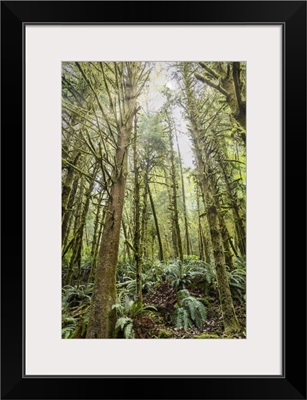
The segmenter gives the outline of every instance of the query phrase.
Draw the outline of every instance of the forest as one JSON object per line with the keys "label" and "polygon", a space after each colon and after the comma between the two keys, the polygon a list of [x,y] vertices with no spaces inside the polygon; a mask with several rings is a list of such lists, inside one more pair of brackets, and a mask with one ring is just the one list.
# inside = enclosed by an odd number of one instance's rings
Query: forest
{"label": "forest", "polygon": [[242,62],[62,62],[62,339],[246,339],[246,64]]}

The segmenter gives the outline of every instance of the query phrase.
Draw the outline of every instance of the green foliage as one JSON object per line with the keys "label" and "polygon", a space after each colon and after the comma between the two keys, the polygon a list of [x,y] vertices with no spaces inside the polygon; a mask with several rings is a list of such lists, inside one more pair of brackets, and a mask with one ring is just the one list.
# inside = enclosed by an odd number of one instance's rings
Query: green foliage
{"label": "green foliage", "polygon": [[196,298],[190,295],[189,291],[185,289],[178,292],[178,298],[179,300],[176,306],[175,319],[175,324],[178,329],[182,328],[186,331],[190,328],[196,327],[198,329],[202,329],[204,322],[206,319],[206,309],[202,302]]}
{"label": "green foliage", "polygon": [[63,339],[67,339],[72,337],[76,329],[77,325],[77,320],[74,318],[68,315],[63,314],[62,317],[62,337]]}
{"label": "green foliage", "polygon": [[201,333],[203,334],[195,335],[194,338],[197,339],[221,339],[221,336],[215,334],[209,333]]}
{"label": "green foliage", "polygon": [[153,306],[144,305],[136,301],[131,300],[127,295],[125,295],[120,299],[118,301],[112,308],[117,310],[118,315],[122,317],[129,317],[133,319],[134,318],[147,312],[148,311],[157,311],[155,307]]}
{"label": "green foliage", "polygon": [[122,335],[126,338],[135,338],[135,332],[133,327],[133,323],[134,319],[141,315],[145,314],[151,311],[157,311],[157,309],[153,306],[144,305],[131,299],[130,299],[128,295],[122,293],[119,295],[117,303],[113,305],[112,309],[116,309],[118,317],[116,324],[116,331],[117,335]]}
{"label": "green foliage", "polygon": [[215,272],[211,265],[199,260],[192,260],[181,265],[180,261],[174,261],[170,264],[164,268],[162,276],[167,282],[171,283],[176,290],[183,289],[192,284],[199,282],[203,282],[208,285],[206,286],[215,285]]}
{"label": "green foliage", "polygon": [[62,292],[62,305],[64,308],[73,307],[79,306],[85,303],[90,303],[93,287],[93,285],[89,285],[87,286],[83,285],[77,286],[71,286],[67,285],[63,287]]}
{"label": "green foliage", "polygon": [[[136,268],[134,264],[127,260],[126,262],[118,264],[117,275],[117,281],[119,288],[127,294],[131,298],[136,299]],[[148,292],[155,284],[159,280],[160,272],[156,270],[155,263],[153,266],[147,265],[143,265],[142,282],[142,289],[143,293]]]}
{"label": "green foliage", "polygon": [[157,337],[163,339],[168,339],[172,337],[172,332],[165,329],[160,329],[158,333]]}
{"label": "green foliage", "polygon": [[135,333],[133,327],[133,321],[131,318],[125,317],[121,317],[117,320],[115,328],[117,332],[122,331],[125,339],[130,339],[135,337]]}
{"label": "green foliage", "polygon": [[228,278],[231,291],[233,299],[238,301],[242,304],[244,304],[246,300],[246,263],[245,258],[236,258],[235,263],[236,268],[232,271],[228,271]]}
{"label": "green foliage", "polygon": [[190,263],[192,261],[199,261],[199,256],[195,255],[184,255],[184,263]]}
{"label": "green foliage", "polygon": [[93,287],[93,285],[86,286],[82,285],[78,287],[76,286],[70,286],[68,285],[63,287],[62,292],[62,338],[66,339],[78,337],[85,337],[88,320],[88,313]]}

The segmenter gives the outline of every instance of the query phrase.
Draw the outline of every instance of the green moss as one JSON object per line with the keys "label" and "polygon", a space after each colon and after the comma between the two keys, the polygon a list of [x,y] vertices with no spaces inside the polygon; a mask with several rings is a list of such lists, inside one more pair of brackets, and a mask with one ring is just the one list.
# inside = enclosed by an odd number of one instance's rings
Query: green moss
{"label": "green moss", "polygon": [[163,339],[168,339],[172,337],[173,336],[172,332],[162,329],[160,329],[158,334],[158,338]]}
{"label": "green moss", "polygon": [[230,335],[235,334],[240,332],[240,327],[239,323],[235,314],[233,318],[226,319],[224,315],[224,323],[225,329],[224,333],[227,335]]}
{"label": "green moss", "polygon": [[196,335],[192,338],[201,339],[221,339],[221,337],[215,334],[205,333],[203,333],[199,335]]}

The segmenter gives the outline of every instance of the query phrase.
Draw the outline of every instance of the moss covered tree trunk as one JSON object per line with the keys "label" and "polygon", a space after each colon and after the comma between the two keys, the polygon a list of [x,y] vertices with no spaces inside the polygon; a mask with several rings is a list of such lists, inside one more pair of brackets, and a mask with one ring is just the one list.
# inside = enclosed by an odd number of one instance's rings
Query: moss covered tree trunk
{"label": "moss covered tree trunk", "polygon": [[199,197],[199,190],[197,185],[196,187],[196,201],[197,205],[198,223],[198,242],[199,254],[199,258],[200,260],[204,260],[204,247],[203,234],[201,220],[200,206]]}
{"label": "moss covered tree trunk", "polygon": [[99,228],[98,235],[94,251],[92,266],[89,274],[87,283],[93,283],[96,269],[97,258],[99,249],[100,239],[101,241],[102,232],[104,225],[105,214],[105,209],[103,209],[101,218],[100,219],[99,224]]}
{"label": "moss covered tree trunk", "polygon": [[101,242],[97,263],[90,312],[89,320],[86,338],[114,338],[115,334],[116,312],[113,306],[116,302],[116,271],[118,255],[121,223],[125,196],[125,192],[128,169],[128,151],[133,123],[133,119],[136,112],[137,84],[137,79],[138,63],[126,63],[125,68],[124,91],[125,89],[124,101],[125,119],[118,133],[117,145],[115,157],[115,170],[113,178],[113,182],[107,207],[104,228],[102,233]]}
{"label": "moss covered tree trunk", "polygon": [[235,223],[235,227],[238,239],[238,245],[241,255],[244,256],[246,255],[246,232],[244,223],[240,213],[240,209],[238,203],[238,201],[231,184],[231,180],[227,172],[225,163],[220,159],[219,162],[226,186],[227,190],[227,193],[232,210]]}
{"label": "moss covered tree trunk", "polygon": [[74,217],[74,213],[73,208],[76,201],[76,195],[80,178],[79,174],[76,174],[74,180],[68,203],[66,208],[67,210],[64,215],[62,221],[62,248],[63,252],[66,247],[68,241],[72,223]]}
{"label": "moss covered tree trunk", "polygon": [[213,188],[209,185],[209,178],[212,173],[210,166],[209,152],[204,148],[205,142],[200,139],[198,124],[197,123],[197,104],[191,89],[191,79],[187,73],[187,71],[183,71],[183,76],[185,85],[185,89],[188,113],[190,124],[190,130],[196,161],[198,173],[198,179],[204,200],[206,204],[206,213],[209,226],[212,245],[215,263],[216,275],[225,333],[233,333],[239,331],[240,327],[234,308],[227,275],[223,245],[214,196]]}
{"label": "moss covered tree trunk", "polygon": [[191,254],[191,247],[189,233],[188,220],[186,203],[185,188],[183,171],[182,160],[179,143],[177,133],[175,128],[175,134],[176,140],[179,159],[180,172],[181,180],[182,193],[183,209],[184,222],[185,230],[185,238],[186,250],[186,254],[189,255]]}
{"label": "moss covered tree trunk", "polygon": [[142,303],[142,266],[141,247],[140,240],[141,236],[140,203],[140,176],[138,156],[137,149],[137,123],[135,118],[134,132],[133,145],[133,157],[134,179],[134,236],[133,240],[134,250],[134,258],[136,269],[136,295],[138,303]]}
{"label": "moss covered tree trunk", "polygon": [[236,316],[233,304],[232,299],[231,293],[227,276],[225,261],[223,250],[223,246],[219,229],[217,211],[216,207],[213,203],[208,207],[207,214],[208,222],[210,226],[211,241],[212,241],[216,272],[217,281],[220,301],[222,310],[225,333],[232,333],[240,331],[240,326]]}
{"label": "moss covered tree trunk", "polygon": [[63,239],[67,237],[68,223],[71,212],[70,206],[74,200],[74,193],[73,192],[76,172],[73,166],[76,166],[80,157],[81,153],[78,152],[71,163],[73,165],[67,165],[67,173],[66,177],[65,182],[62,189],[62,245],[64,241]]}
{"label": "moss covered tree trunk", "polygon": [[171,122],[168,116],[167,122],[168,124],[168,135],[170,150],[170,166],[171,188],[171,202],[170,206],[173,213],[173,220],[174,232],[176,237],[176,241],[178,252],[179,259],[183,264],[183,253],[181,235],[179,221],[179,216],[177,200],[178,195],[177,192],[177,179],[175,159],[175,154],[173,146],[173,136]]}
{"label": "moss covered tree trunk", "polygon": [[225,260],[227,266],[232,270],[234,269],[233,258],[232,260],[233,256],[230,248],[229,239],[229,235],[228,230],[226,224],[224,215],[222,214],[219,197],[220,197],[218,192],[216,188],[216,184],[213,180],[212,174],[211,176],[211,187],[214,187],[214,200],[217,211],[220,229],[223,245]]}
{"label": "moss covered tree trunk", "polygon": [[229,238],[229,233],[226,224],[225,219],[223,215],[219,214],[219,221],[223,243],[224,252],[226,265],[232,270],[234,269],[233,259],[233,255],[230,247]]}
{"label": "moss covered tree trunk", "polygon": [[82,251],[83,241],[84,232],[86,224],[86,219],[89,209],[90,201],[90,197],[92,193],[94,185],[94,181],[97,173],[97,164],[94,168],[92,181],[89,184],[89,186],[85,194],[85,202],[80,216],[79,225],[76,232],[75,237],[72,257],[71,258],[68,272],[66,284],[71,285],[72,283],[73,276],[75,273],[77,280],[79,286],[81,279],[81,255]]}
{"label": "moss covered tree trunk", "polygon": [[148,205],[147,207],[148,199],[148,192],[147,185],[144,185],[143,192],[142,210],[141,223],[141,237],[142,257],[144,260],[147,256],[147,247],[146,243],[147,231],[147,219],[148,221],[147,213]]}
{"label": "moss covered tree trunk", "polygon": [[151,192],[149,183],[147,182],[146,181],[147,189],[148,193],[152,211],[153,216],[156,230],[158,241],[159,250],[159,254],[158,256],[160,261],[163,261],[164,259],[164,255],[162,242],[159,225],[155,207],[153,199]]}
{"label": "moss covered tree trunk", "polygon": [[131,256],[130,251],[129,240],[126,225],[124,219],[122,219],[122,227],[124,235],[125,241],[125,246],[126,252],[124,254],[126,260],[126,254],[127,252],[128,260],[131,260]]}

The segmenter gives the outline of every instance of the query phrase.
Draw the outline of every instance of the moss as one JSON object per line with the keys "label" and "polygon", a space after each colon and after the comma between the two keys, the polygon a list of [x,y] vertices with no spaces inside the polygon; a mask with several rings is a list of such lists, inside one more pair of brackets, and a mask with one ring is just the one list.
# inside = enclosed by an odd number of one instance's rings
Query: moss
{"label": "moss", "polygon": [[158,338],[163,339],[168,339],[172,337],[173,336],[172,332],[168,331],[169,330],[160,329],[158,334]]}
{"label": "moss", "polygon": [[219,336],[215,334],[207,333],[203,333],[199,335],[196,335],[192,338],[201,339],[221,339],[221,336]]}

